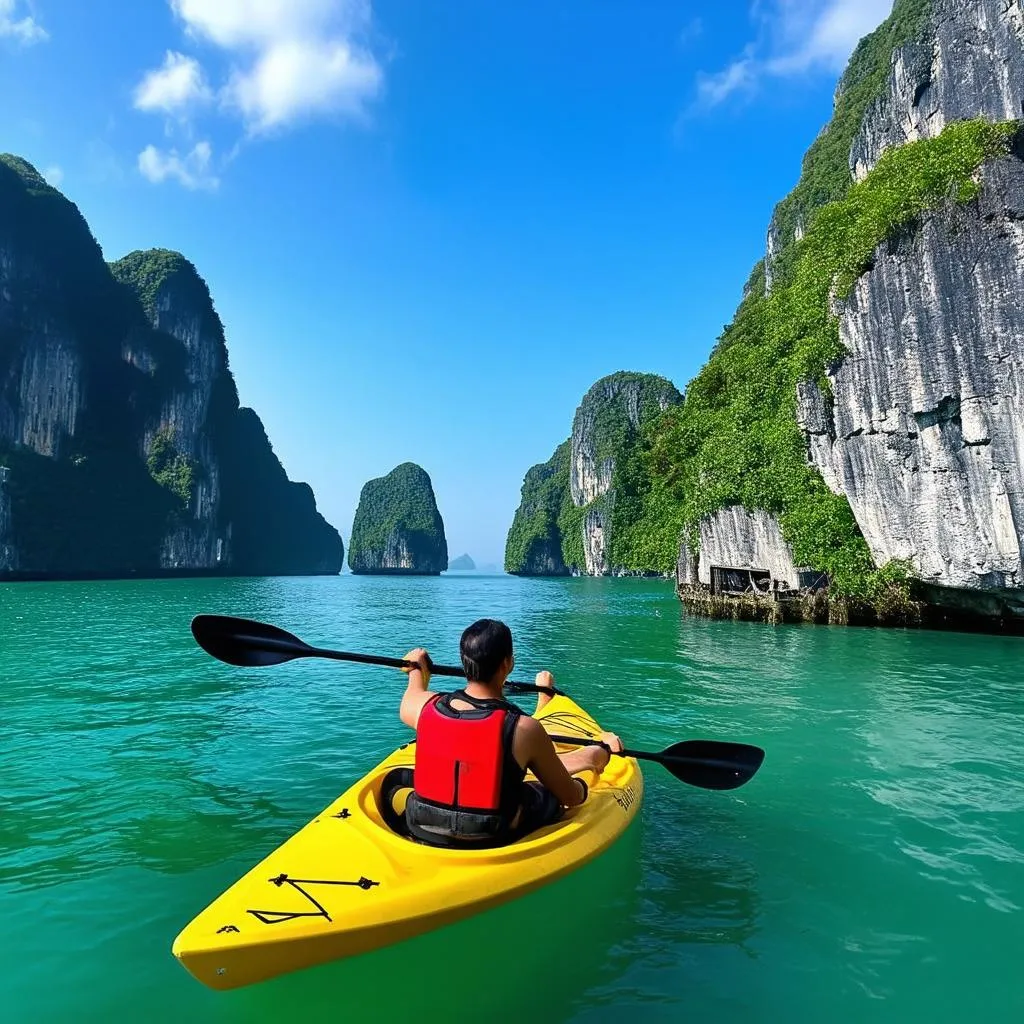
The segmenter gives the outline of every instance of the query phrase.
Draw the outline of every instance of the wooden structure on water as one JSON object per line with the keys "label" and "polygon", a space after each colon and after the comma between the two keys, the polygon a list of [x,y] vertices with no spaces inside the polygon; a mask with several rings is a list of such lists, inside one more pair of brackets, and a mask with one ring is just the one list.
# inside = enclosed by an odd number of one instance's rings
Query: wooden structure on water
{"label": "wooden structure on water", "polygon": [[794,587],[789,581],[775,578],[769,569],[711,565],[710,570],[710,595],[717,597],[757,597],[779,600],[818,592],[828,586],[828,575],[809,568],[798,568]]}

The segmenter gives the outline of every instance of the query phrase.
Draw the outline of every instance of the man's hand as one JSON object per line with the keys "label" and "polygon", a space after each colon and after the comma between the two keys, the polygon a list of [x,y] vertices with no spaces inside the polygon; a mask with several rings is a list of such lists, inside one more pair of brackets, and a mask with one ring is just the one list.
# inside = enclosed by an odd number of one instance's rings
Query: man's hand
{"label": "man's hand", "polygon": [[621,740],[615,733],[603,732],[599,736],[600,742],[606,746],[592,746],[585,748],[591,760],[591,768],[600,775],[611,759],[611,753],[621,752],[624,748]]}
{"label": "man's hand", "polygon": [[[431,676],[430,666],[431,664],[428,652],[422,648],[415,648],[407,653],[403,660],[416,663],[416,666],[423,675],[423,681],[425,685],[429,683]],[[415,670],[411,667],[406,667],[401,670],[407,673]]]}
{"label": "man's hand", "polygon": [[554,689],[555,685],[555,680],[553,674],[546,670],[537,673],[535,680],[535,685],[542,688]]}

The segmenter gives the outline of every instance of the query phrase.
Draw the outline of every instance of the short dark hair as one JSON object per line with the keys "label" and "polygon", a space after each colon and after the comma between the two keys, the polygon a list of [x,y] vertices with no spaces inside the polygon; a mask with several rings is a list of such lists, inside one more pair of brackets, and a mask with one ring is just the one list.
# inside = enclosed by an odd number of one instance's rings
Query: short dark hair
{"label": "short dark hair", "polygon": [[490,619],[481,619],[466,628],[462,635],[460,645],[460,654],[463,667],[469,680],[478,682],[489,683],[494,679],[504,661],[513,654],[512,634],[508,626],[501,621]]}

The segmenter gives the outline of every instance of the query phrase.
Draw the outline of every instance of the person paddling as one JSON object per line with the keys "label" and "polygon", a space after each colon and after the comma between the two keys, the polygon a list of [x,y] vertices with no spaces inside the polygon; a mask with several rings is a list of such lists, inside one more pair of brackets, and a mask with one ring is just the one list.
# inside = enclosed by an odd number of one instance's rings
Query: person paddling
{"label": "person paddling", "polygon": [[[601,733],[604,746],[586,746],[560,755],[540,723],[503,698],[503,687],[514,666],[512,634],[507,625],[497,620],[480,619],[462,633],[460,653],[468,684],[455,693],[430,693],[430,659],[423,647],[410,651],[404,659],[417,665],[408,671],[408,684],[400,705],[400,720],[417,731],[413,791],[406,802],[405,822],[413,837],[429,845],[465,848],[483,848],[505,845],[559,819],[564,809],[581,805],[588,796],[587,784],[575,774],[589,769],[600,775],[610,759],[609,751],[621,752],[622,741],[613,733]],[[554,687],[554,677],[547,671],[537,674],[536,684],[544,689]],[[552,699],[549,693],[538,695],[538,712]],[[526,770],[531,770],[540,782],[525,782]]]}

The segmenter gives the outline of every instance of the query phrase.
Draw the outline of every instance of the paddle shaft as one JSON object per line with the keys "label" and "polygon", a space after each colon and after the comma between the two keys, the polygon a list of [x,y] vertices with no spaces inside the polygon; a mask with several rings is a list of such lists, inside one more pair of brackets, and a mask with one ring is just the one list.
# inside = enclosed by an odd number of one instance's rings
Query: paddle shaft
{"label": "paddle shaft", "polygon": [[[400,669],[417,668],[417,663],[397,658],[317,648],[304,644],[300,648],[293,642],[262,636],[248,636],[237,632],[234,637],[238,642],[247,643],[256,649],[290,655],[294,657],[313,657]],[[515,692],[526,693],[551,693],[557,695],[561,693],[558,689],[510,681],[506,681],[505,687]],[[430,673],[437,676],[465,678],[465,671],[460,667],[435,664],[431,662]]]}

